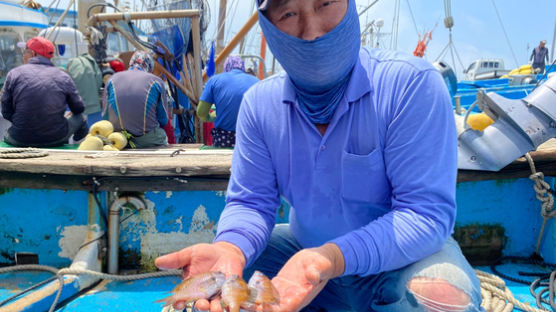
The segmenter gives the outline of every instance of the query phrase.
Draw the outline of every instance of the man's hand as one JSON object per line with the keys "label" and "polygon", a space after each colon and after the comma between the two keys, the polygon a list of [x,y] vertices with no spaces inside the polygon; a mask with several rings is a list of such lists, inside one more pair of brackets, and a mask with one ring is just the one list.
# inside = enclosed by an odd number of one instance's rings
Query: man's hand
{"label": "man's hand", "polygon": [[[213,244],[197,244],[167,255],[159,257],[155,260],[156,266],[161,269],[178,269],[183,268],[183,278],[210,271],[219,271],[228,276],[235,274],[241,276],[245,265],[245,258],[241,250],[236,246],[230,243],[224,242],[217,242]],[[219,312],[222,311],[219,298],[210,302],[206,300],[200,300],[196,302],[195,307],[200,310],[205,311]],[[177,302],[173,308],[180,310],[185,308],[185,302]]]}
{"label": "man's hand", "polygon": [[309,304],[318,294],[324,287],[329,280],[340,275],[344,272],[344,258],[339,248],[334,244],[329,243],[317,248],[305,249],[300,251],[290,258],[277,275],[271,281],[278,291],[280,296],[280,302],[278,306],[273,306],[273,311],[298,311]]}

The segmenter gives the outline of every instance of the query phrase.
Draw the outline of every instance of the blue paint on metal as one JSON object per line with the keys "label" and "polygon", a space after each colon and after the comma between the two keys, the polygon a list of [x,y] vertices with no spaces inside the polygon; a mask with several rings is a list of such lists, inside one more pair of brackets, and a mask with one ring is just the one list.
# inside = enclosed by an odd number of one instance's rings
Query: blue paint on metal
{"label": "blue paint on metal", "polygon": [[[457,201],[458,211],[456,220],[458,226],[477,224],[501,225],[505,230],[507,241],[504,251],[504,255],[530,255],[535,249],[536,241],[542,222],[540,214],[540,202],[536,199],[532,181],[527,178],[521,179],[458,183],[457,188]],[[549,250],[544,250],[540,253],[547,258]]]}
{"label": "blue paint on metal", "polygon": [[547,222],[545,233],[543,239],[541,246],[542,246],[541,250],[543,251],[543,256],[545,260],[550,263],[555,264],[556,262],[556,219],[553,218]]}
{"label": "blue paint on metal", "polygon": [[[49,310],[56,296],[56,292],[52,293],[54,294],[49,295],[34,303],[25,307],[22,311],[27,312],[45,312]],[[75,295],[79,292],[79,286],[77,280],[74,280],[72,283],[64,284],[61,295],[58,302],[59,303]],[[47,287],[52,284],[47,285],[42,287]],[[55,281],[51,283],[56,283]]]}
{"label": "blue paint on metal", "polygon": [[[58,244],[64,227],[87,224],[88,193],[83,191],[64,191],[11,189],[0,196],[0,226],[3,230],[3,237],[0,241],[0,262],[11,262],[10,255],[17,251],[37,252],[41,263],[60,267],[69,265],[71,260],[57,256],[60,250]],[[528,255],[533,252],[542,221],[539,202],[536,198],[532,181],[525,179],[516,179],[458,183],[457,188],[457,225],[487,224],[503,226],[507,239],[507,244],[504,251],[505,255]],[[144,197],[149,208],[154,206],[154,210],[139,212],[152,214],[124,220],[132,211],[124,211],[121,216],[122,226],[120,246],[124,252],[140,254],[142,235],[150,231],[154,233],[177,233],[188,234],[194,229],[214,232],[221,212],[225,205],[225,193],[220,191],[181,191],[177,192],[145,192]],[[162,304],[153,302],[162,298],[180,281],[177,277],[128,282],[111,282],[75,299],[59,311],[96,311],[117,310],[160,311]],[[16,289],[22,289],[51,276],[47,273],[41,273],[43,278],[33,277],[25,281],[17,281],[25,278],[26,272],[0,276],[0,299],[9,297]],[[556,256],[556,222],[550,222],[543,242],[542,253],[546,260],[552,262],[550,255]],[[519,299],[530,301],[527,286],[508,284]],[[28,307],[25,311],[47,311],[54,295]],[[75,282],[64,288],[63,298],[68,298],[77,292],[78,286]],[[277,222],[287,222],[289,207],[283,200],[283,212],[277,216]],[[554,178],[546,178],[550,184],[554,184]],[[2,286],[12,279],[12,286]],[[510,272],[516,272],[518,268],[510,268]]]}
{"label": "blue paint on metal", "polygon": [[[18,271],[0,275],[0,302],[16,294],[53,276],[53,274],[47,272],[25,271]],[[32,304],[25,307],[19,311],[34,312],[43,312],[48,311],[56,295],[56,292],[39,300]],[[71,283],[65,284],[59,302],[60,302],[74,295],[78,292],[78,283],[74,281]],[[33,294],[36,295],[36,292],[56,282],[52,282],[48,284],[20,296],[7,303],[7,305],[11,304],[17,301],[17,300]]]}
{"label": "blue paint on metal", "polygon": [[[179,231],[181,225],[173,221],[182,217],[182,222],[185,226],[190,224],[193,216],[192,212],[202,206],[204,207],[209,220],[214,220],[216,224],[225,205],[225,192],[221,191],[179,191],[175,192],[146,192],[144,198],[155,203],[155,207],[157,218],[157,228],[162,232],[170,232]],[[181,230],[187,230],[185,227]]]}
{"label": "blue paint on metal", "polygon": [[[521,99],[527,96],[530,92],[533,89],[534,85],[503,86],[496,86],[486,87],[488,88],[483,89],[484,92],[494,92],[499,94],[509,99]],[[460,97],[460,101],[461,107],[467,110],[476,100],[477,91],[480,90],[477,88],[471,88],[467,89],[458,89],[458,93],[455,95]],[[480,112],[479,106],[475,106],[473,111]]]}
{"label": "blue paint on metal", "polygon": [[84,312],[119,311],[161,312],[164,303],[155,303],[153,302],[168,296],[168,292],[172,290],[182,279],[178,277],[166,277],[128,282],[121,282],[111,281],[105,285],[101,284],[85,294],[76,299],[57,311],[62,312],[79,311]]}
{"label": "blue paint on metal", "polygon": [[[125,261],[137,261],[141,252],[141,246],[146,243],[142,241],[146,234],[172,234],[175,238],[174,243],[178,240],[185,245],[193,243],[193,241],[181,242],[184,234],[188,235],[194,232],[205,232],[205,235],[194,236],[198,239],[205,239],[197,242],[210,243],[216,232],[216,224],[225,205],[225,199],[224,192],[212,191],[181,191],[177,192],[146,192],[144,196],[146,201],[154,204],[153,211],[137,211],[123,210],[120,215],[121,224],[120,233],[120,249],[123,253],[121,265],[126,266]],[[166,235],[169,245],[172,238]],[[194,218],[197,211],[197,219]],[[132,266],[137,263],[130,263]]]}
{"label": "blue paint on metal", "polygon": [[43,24],[27,22],[13,21],[0,21],[0,26],[4,26],[23,27],[32,27],[39,28],[43,29],[47,27],[47,25]]}
{"label": "blue paint on metal", "polygon": [[70,265],[72,260],[58,255],[61,250],[59,243],[65,227],[72,226],[86,226],[88,211],[88,193],[83,191],[38,190],[23,189],[15,189],[0,196],[0,229],[2,229],[2,239],[0,239],[0,263],[8,264],[13,263],[14,252],[32,252],[38,254],[40,264],[62,267]]}
{"label": "blue paint on metal", "polygon": [[[53,276],[53,274],[51,273],[39,271],[19,271],[1,274],[0,275],[0,301],[3,301],[12,296],[24,290]],[[8,303],[14,302],[13,300]]]}

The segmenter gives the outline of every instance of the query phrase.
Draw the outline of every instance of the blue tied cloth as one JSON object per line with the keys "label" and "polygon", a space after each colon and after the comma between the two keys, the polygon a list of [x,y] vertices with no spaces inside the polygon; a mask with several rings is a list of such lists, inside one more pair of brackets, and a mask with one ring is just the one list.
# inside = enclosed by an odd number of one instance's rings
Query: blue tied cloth
{"label": "blue tied cloth", "polygon": [[259,10],[259,22],[271,51],[287,73],[294,87],[300,107],[310,121],[316,124],[328,124],[344,94],[348,84],[351,72],[358,59],[360,47],[360,31],[359,18],[356,8],[355,0],[349,0],[347,13],[341,22],[333,29],[325,35],[314,40],[306,40],[291,36],[283,32],[276,27]]}
{"label": "blue tied cloth", "polygon": [[208,60],[206,64],[206,72],[208,77],[210,77],[214,75],[215,71],[215,55],[214,40],[211,44],[210,53],[209,51],[209,56]]}

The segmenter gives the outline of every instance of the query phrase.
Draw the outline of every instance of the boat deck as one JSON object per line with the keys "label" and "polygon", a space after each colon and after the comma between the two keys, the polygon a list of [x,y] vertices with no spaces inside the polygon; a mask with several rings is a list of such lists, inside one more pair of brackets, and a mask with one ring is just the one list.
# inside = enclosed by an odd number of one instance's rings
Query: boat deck
{"label": "boat deck", "polygon": [[[121,191],[157,191],[203,189],[211,189],[214,185],[206,181],[218,182],[223,180],[224,186],[218,188],[225,189],[230,172],[231,160],[233,151],[229,149],[206,149],[200,144],[182,144],[154,149],[128,150],[115,152],[99,151],[87,151],[60,149],[42,149],[50,153],[45,157],[14,159],[0,159],[0,186],[5,187],[36,188],[76,190],[91,190],[94,178],[104,180],[97,190],[101,191],[117,189]],[[0,152],[6,149],[0,147]]]}
{"label": "boat deck", "polygon": [[[195,191],[200,190],[221,191],[226,190],[233,150],[201,149],[201,145],[173,145],[162,149],[107,152],[64,150],[48,150],[49,156],[39,158],[17,159],[0,159],[0,188],[16,188],[91,191],[94,187],[98,191]],[[525,158],[520,158],[499,172],[468,171],[460,170],[458,177],[459,190],[467,193],[469,188],[472,194],[483,201],[480,209],[474,209],[479,206],[469,198],[460,198],[458,204],[458,219],[461,225],[496,222],[506,226],[506,235],[514,240],[505,247],[509,254],[518,254],[524,250],[529,251],[534,244],[538,230],[534,222],[538,222],[538,203],[535,198],[530,183],[526,178],[532,173]],[[127,282],[104,281],[76,296],[63,292],[61,301],[64,306],[58,311],[112,311],[124,309],[128,311],[161,311],[163,305],[154,301],[163,298],[179,281],[178,277],[167,277]],[[5,299],[49,277],[50,273],[19,272],[2,274],[0,281],[0,302]],[[546,176],[556,176],[556,141],[550,141],[531,154],[538,171],[543,171]],[[157,207],[173,218],[172,205],[160,205],[173,199],[177,205],[188,203],[197,211],[201,204],[192,201],[193,196],[186,192],[182,195],[161,194],[148,195],[153,200],[154,195],[158,198]],[[25,300],[17,300],[18,304],[28,304],[20,309],[12,309],[9,305],[0,307],[0,311],[47,311],[56,294],[53,290],[51,295],[34,303],[27,302],[33,299],[32,295],[25,296]],[[535,300],[529,293],[529,286],[507,281],[507,285],[518,300],[534,304]],[[519,213],[504,214],[497,210],[506,207],[506,200],[523,206]],[[513,275],[522,270],[532,271],[522,265],[508,264],[504,268]],[[203,229],[212,227],[215,216],[209,216],[206,223],[191,223]],[[526,229],[530,235],[514,234],[515,230],[522,234],[525,228],[515,228],[519,222],[532,225]],[[494,192],[496,186],[506,184],[508,193],[499,194]],[[160,226],[175,223],[175,219],[161,219],[154,223]],[[219,207],[223,204],[219,200],[202,202],[207,207],[211,205]],[[528,195],[519,199],[512,195],[522,191],[526,186]],[[168,239],[170,230],[162,228],[158,237]],[[24,208],[32,211],[34,205],[19,203],[18,212]],[[13,192],[3,195],[5,199],[24,194]],[[184,233],[176,233],[176,240],[183,241]],[[33,200],[44,200],[41,194]],[[218,211],[206,208],[209,214]],[[485,266],[477,269],[490,272]],[[66,201],[70,202],[69,196],[65,194]],[[555,250],[550,245],[547,251]],[[485,252],[490,253],[490,246]],[[14,235],[13,240],[20,239]]]}
{"label": "boat deck", "polygon": [[[167,182],[169,178],[204,178],[225,179],[229,177],[233,149],[205,149],[199,144],[180,144],[156,149],[126,150],[117,152],[97,151],[85,151],[61,149],[47,149],[49,155],[45,157],[18,159],[0,159],[0,187],[44,188],[53,189],[91,190],[91,180],[94,176],[105,180],[98,190],[111,190],[117,187],[121,191],[130,190],[141,191],[172,190],[187,189],[184,183]],[[531,172],[525,157],[521,157],[498,172],[459,170],[458,182],[519,178],[528,177]],[[556,176],[556,138],[542,145],[531,154],[538,171],[544,172],[545,176]],[[151,180],[157,180],[158,184],[153,184]],[[0,147],[0,152],[7,149]]]}
{"label": "boat deck", "polygon": [[[57,311],[69,312],[78,311],[84,312],[89,311],[117,311],[158,312],[163,311],[163,304],[153,302],[167,296],[168,291],[174,288],[181,279],[177,277],[164,277],[160,278],[153,278],[134,281],[102,281],[78,296],[61,300],[61,304]],[[0,301],[4,300],[18,292],[44,280],[53,274],[41,272],[16,272],[2,279],[0,290]],[[506,280],[506,284],[516,299],[537,308],[535,298],[530,294],[529,285],[521,284]],[[24,311],[47,311],[54,298],[54,294],[47,299],[25,308]],[[530,266],[517,264],[507,264],[500,267],[503,272],[538,271]],[[476,269],[491,273],[489,267],[476,267]],[[9,311],[10,306],[6,306],[7,310],[0,308],[0,311]]]}

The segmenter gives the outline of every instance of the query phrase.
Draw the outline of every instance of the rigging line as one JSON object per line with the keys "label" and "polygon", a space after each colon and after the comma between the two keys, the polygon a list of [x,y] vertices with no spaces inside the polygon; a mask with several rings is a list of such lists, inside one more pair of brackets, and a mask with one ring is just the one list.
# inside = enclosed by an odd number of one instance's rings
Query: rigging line
{"label": "rigging line", "polygon": [[[78,43],[77,33],[78,29],[77,20],[77,15],[74,20],[73,26],[74,30],[73,29],[74,35],[75,51],[75,55],[72,56],[74,57],[78,57],[80,54]],[[76,13],[77,11],[77,4],[75,0],[73,3],[73,8]]]}
{"label": "rigging line", "polygon": [[409,9],[410,14],[415,30],[417,35],[420,36],[415,18],[410,4],[409,1],[410,0],[406,0],[407,5]]}
{"label": "rigging line", "polygon": [[[223,23],[217,26],[213,34],[213,38],[216,38],[218,33],[224,28],[226,24],[224,19]],[[220,16],[221,12],[220,11],[221,8],[219,8],[218,16]],[[228,11],[227,8],[228,5],[226,5],[226,12]],[[219,22],[220,18],[218,18],[217,25]],[[226,14],[226,20],[227,18],[228,14],[227,16]]]}
{"label": "rigging line", "polygon": [[373,6],[380,0],[376,0],[368,6],[357,15],[361,16],[362,15]]}
{"label": "rigging line", "polygon": [[454,47],[454,51],[457,58],[459,62],[461,67],[462,67],[462,69],[466,68],[464,67],[458,52],[457,53],[457,49],[456,49],[454,44],[453,43],[452,41],[452,46]]}
{"label": "rigging line", "polygon": [[52,0],[48,6],[45,12],[45,13],[49,11],[52,6],[55,2],[59,1],[60,0]]}
{"label": "rigging line", "polygon": [[452,43],[450,39],[451,44],[450,45],[450,53],[451,55],[452,63],[454,66],[455,71],[457,72],[457,70],[454,56],[454,52],[455,48]]}
{"label": "rigging line", "polygon": [[443,49],[439,55],[436,59],[435,61],[437,61],[442,58],[445,54],[447,49],[449,48],[450,44],[449,42]]}
{"label": "rigging line", "polygon": [[[56,4],[54,8],[51,10],[53,10],[52,13],[50,13],[48,24],[49,25],[51,24],[55,14],[56,9],[57,10],[60,3],[60,0],[54,0],[52,3],[53,5],[55,1],[56,3]],[[46,12],[46,13],[50,12],[51,6],[49,6]]]}
{"label": "rigging line", "polygon": [[519,68],[519,62],[518,64],[517,58],[513,49],[511,45],[510,41],[503,24],[499,13],[497,7],[495,3],[495,0],[491,0],[491,2],[493,5],[498,19],[501,26],[506,39],[507,43],[509,47],[515,62],[517,68],[518,66]]}
{"label": "rigging line", "polygon": [[[66,16],[73,3],[75,2],[75,0],[71,0],[68,5],[68,6],[56,23],[52,28],[52,30],[46,37],[46,39],[49,39],[52,34],[53,34],[55,29],[60,26],[58,25],[61,23],[62,23]],[[59,30],[56,34],[56,35],[52,41],[55,42],[59,33]]]}
{"label": "rigging line", "polygon": [[[241,45],[241,47],[240,54],[244,54],[245,50],[246,42],[248,42],[248,41],[251,36],[251,32],[248,32],[244,38],[243,41],[243,45]],[[255,2],[252,1],[251,4],[251,8],[249,12],[253,13],[255,9]],[[258,23],[257,24],[258,26]]]}
{"label": "rigging line", "polygon": [[552,42],[551,59],[555,60],[554,59],[555,52],[554,52],[556,45],[556,20],[555,18],[554,32]]}
{"label": "rigging line", "polygon": [[[229,19],[231,21],[233,21],[235,17],[237,12],[237,8],[240,6],[236,4],[237,0],[233,0],[232,5],[233,11]],[[229,38],[231,34],[232,27],[228,27],[227,30],[226,34],[224,38],[224,39],[226,43],[226,38]]]}
{"label": "rigging line", "polygon": [[394,17],[393,19],[392,32],[390,47],[393,51],[397,49],[397,40],[399,21],[400,1],[401,0],[395,0]]}

